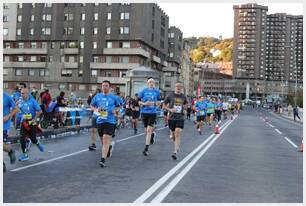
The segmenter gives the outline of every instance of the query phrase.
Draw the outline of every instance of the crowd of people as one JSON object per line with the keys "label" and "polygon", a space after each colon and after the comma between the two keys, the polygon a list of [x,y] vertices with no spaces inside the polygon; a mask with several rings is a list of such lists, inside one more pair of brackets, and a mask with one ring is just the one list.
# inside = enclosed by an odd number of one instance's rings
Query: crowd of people
{"label": "crowd of people", "polygon": [[[144,148],[142,152],[144,156],[149,156],[149,148],[154,144],[156,137],[154,130],[156,127],[159,111],[163,109],[164,121],[165,126],[169,128],[170,133],[169,137],[174,143],[174,148],[171,154],[171,159],[176,160],[180,147],[182,130],[184,129],[184,123],[185,119],[190,120],[193,113],[195,129],[202,135],[204,123],[211,127],[215,124],[220,123],[223,113],[223,120],[235,113],[239,114],[241,109],[241,102],[224,102],[223,99],[217,96],[200,96],[197,98],[188,98],[183,93],[183,83],[178,81],[175,85],[175,90],[162,99],[159,89],[155,87],[155,81],[152,77],[147,80],[147,87],[137,94],[132,97],[123,97],[118,94],[112,94],[111,89],[111,83],[107,80],[103,81],[101,89],[97,88],[87,99],[87,103],[90,107],[91,113],[91,133],[89,151],[97,150],[96,141],[97,132],[100,139],[102,147],[101,156],[99,163],[101,167],[105,167],[107,159],[111,157],[115,145],[113,139],[115,136],[115,132],[129,123],[135,134],[138,133],[139,120],[142,120],[146,135],[145,134]],[[16,90],[11,96],[6,93],[3,94],[4,103],[3,107],[4,111],[3,122],[4,120],[4,129],[3,134],[5,142],[6,141],[12,120],[16,127],[20,126],[20,142],[22,154],[18,158],[20,162],[29,160],[28,149],[30,143],[35,144],[42,153],[46,148],[36,137],[37,133],[42,132],[39,124],[41,115],[52,103],[52,101],[56,101],[56,107],[65,107],[68,103],[64,92],[60,92],[59,96],[53,100],[47,88],[38,97],[37,93],[30,92],[24,83],[20,83]],[[8,152],[11,163],[15,163],[15,151],[5,144],[4,151]],[[75,95],[72,95],[71,102],[77,104],[77,99]]]}

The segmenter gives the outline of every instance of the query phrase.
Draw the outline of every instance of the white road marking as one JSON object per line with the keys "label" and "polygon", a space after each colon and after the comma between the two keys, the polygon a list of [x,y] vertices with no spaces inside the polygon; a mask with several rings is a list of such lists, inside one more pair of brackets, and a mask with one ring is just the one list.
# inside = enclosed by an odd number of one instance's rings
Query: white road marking
{"label": "white road marking", "polygon": [[[40,162],[39,162],[22,167],[17,168],[9,171],[14,172],[29,168],[40,165],[48,163],[54,161],[62,159],[67,157],[72,156],[88,151],[88,149],[83,149],[85,150],[82,150],[69,154],[61,156],[47,160]],[[124,138],[126,139],[117,140],[116,143],[119,142],[125,141],[132,138],[143,135],[145,133],[141,133],[143,134],[135,135],[130,137]],[[154,129],[157,130],[161,130],[167,127],[163,127],[163,128]]]}
{"label": "white road marking", "polygon": [[179,182],[190,170],[197,162],[206,152],[218,138],[226,129],[232,122],[230,122],[230,123],[226,125],[222,131],[211,141],[209,143],[198,155],[196,155],[190,163],[177,175],[176,176],[164,189],[150,202],[152,203],[161,203],[164,199],[172,190]]}
{"label": "white road marking", "polygon": [[298,148],[298,146],[293,143],[289,138],[285,137],[283,138],[286,139],[293,147]]}
{"label": "white road marking", "polygon": [[[195,149],[187,156],[161,178],[147,190],[139,197],[132,203],[143,203],[155,192],[170,178],[183,166],[184,166],[186,162],[190,159],[203,147],[216,135],[214,134],[212,134],[200,145]],[[232,121],[230,120],[228,120],[225,124],[221,126],[221,129],[227,125]]]}
{"label": "white road marking", "polygon": [[269,126],[273,128],[274,128],[274,126],[268,123]]}
{"label": "white road marking", "polygon": [[274,130],[280,134],[282,134],[282,132],[277,129]]}

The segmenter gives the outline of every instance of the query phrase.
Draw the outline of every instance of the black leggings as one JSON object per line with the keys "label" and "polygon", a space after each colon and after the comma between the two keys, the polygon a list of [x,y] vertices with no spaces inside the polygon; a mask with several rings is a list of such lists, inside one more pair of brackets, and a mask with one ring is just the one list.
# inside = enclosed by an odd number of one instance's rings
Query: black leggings
{"label": "black leggings", "polygon": [[215,112],[217,117],[218,123],[221,119],[222,110],[221,112],[221,110],[217,110]]}
{"label": "black leggings", "polygon": [[31,139],[32,143],[37,144],[38,144],[38,141],[36,137],[36,126],[34,125],[30,125],[28,124],[30,128],[30,129],[28,132],[24,126],[23,122],[21,125],[20,134],[20,141],[22,152],[24,153],[28,152],[26,150],[26,138],[27,136]]}

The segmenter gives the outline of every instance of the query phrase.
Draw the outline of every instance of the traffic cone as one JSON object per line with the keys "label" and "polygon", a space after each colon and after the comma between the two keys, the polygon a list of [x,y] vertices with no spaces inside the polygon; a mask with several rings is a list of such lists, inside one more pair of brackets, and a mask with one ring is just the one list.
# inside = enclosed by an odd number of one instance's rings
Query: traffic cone
{"label": "traffic cone", "polygon": [[219,134],[220,132],[219,124],[216,124],[215,129],[214,127],[214,132],[215,134]]}
{"label": "traffic cone", "polygon": [[302,143],[301,143],[299,152],[303,152],[303,140]]}

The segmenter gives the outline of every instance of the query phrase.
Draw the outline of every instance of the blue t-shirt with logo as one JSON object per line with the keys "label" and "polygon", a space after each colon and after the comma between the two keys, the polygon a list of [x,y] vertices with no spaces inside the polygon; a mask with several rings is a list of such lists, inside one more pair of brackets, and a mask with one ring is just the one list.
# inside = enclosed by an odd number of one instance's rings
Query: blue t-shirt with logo
{"label": "blue t-shirt with logo", "polygon": [[223,103],[221,102],[217,103],[219,102],[215,103],[215,106],[216,110],[222,110],[223,106]]}
{"label": "blue t-shirt with logo", "polygon": [[37,101],[33,98],[32,99],[29,95],[29,98],[26,100],[23,99],[20,101],[18,106],[20,110],[20,112],[22,115],[27,114],[31,114],[33,119],[34,117],[35,119],[36,113],[37,112],[41,111],[41,108]]}
{"label": "blue t-shirt with logo", "polygon": [[[5,116],[9,114],[11,110],[15,108],[16,106],[16,105],[12,97],[7,94],[8,93],[3,92],[3,116]],[[3,122],[3,129],[4,131],[8,131],[10,127],[11,121],[11,119],[7,120],[9,121]]]}
{"label": "blue t-shirt with logo", "polygon": [[207,114],[211,114],[214,113],[215,108],[215,104],[210,102],[207,104]]}
{"label": "blue t-shirt with logo", "polygon": [[116,119],[113,113],[113,111],[115,108],[120,106],[120,100],[117,96],[110,94],[105,95],[105,94],[100,93],[96,95],[95,95],[91,102],[91,105],[101,110],[101,112],[94,112],[94,116],[96,117],[96,122],[97,124],[106,123],[116,124]]}
{"label": "blue t-shirt with logo", "polygon": [[21,93],[18,91],[17,91],[12,94],[12,98],[14,102],[18,101],[21,97]]}
{"label": "blue t-shirt with logo", "polygon": [[[146,102],[149,101],[154,102],[156,103],[159,99],[160,101],[160,91],[158,89],[154,88],[152,89],[146,88],[139,93],[139,97],[142,102]],[[141,113],[150,114],[156,114],[157,112],[157,107],[156,105],[150,106],[144,106],[143,104],[141,111]]]}
{"label": "blue t-shirt with logo", "polygon": [[196,108],[197,111],[198,109],[197,116],[202,116],[206,114],[206,112],[207,104],[204,102],[197,102],[195,106]]}

